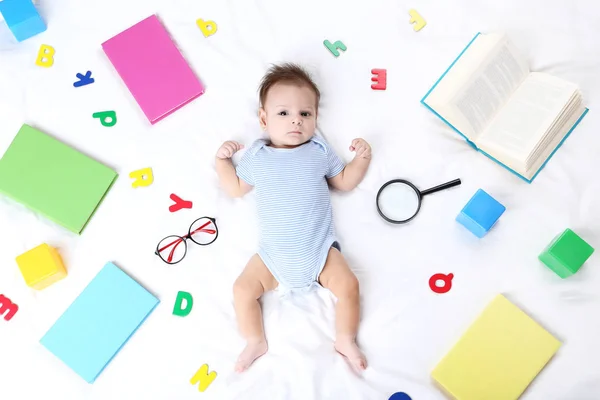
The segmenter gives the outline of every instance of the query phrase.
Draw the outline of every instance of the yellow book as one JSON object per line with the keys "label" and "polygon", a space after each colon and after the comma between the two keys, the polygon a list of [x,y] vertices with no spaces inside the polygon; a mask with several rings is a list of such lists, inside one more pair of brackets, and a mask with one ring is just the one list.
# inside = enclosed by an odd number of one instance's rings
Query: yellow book
{"label": "yellow book", "polygon": [[562,343],[541,326],[503,296],[499,294],[488,306],[453,347],[432,371],[432,377],[452,398],[460,400],[509,400],[518,399],[528,386],[558,350]]}

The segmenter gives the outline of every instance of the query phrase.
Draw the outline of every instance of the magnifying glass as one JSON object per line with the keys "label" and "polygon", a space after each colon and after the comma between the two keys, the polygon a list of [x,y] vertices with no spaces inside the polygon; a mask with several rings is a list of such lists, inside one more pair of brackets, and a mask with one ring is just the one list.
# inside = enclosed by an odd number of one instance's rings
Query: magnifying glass
{"label": "magnifying glass", "polygon": [[376,199],[377,210],[382,218],[391,223],[398,224],[405,223],[411,220],[416,216],[420,209],[423,196],[456,186],[461,184],[461,180],[457,179],[431,188],[421,192],[415,185],[408,181],[401,179],[395,179],[387,182],[380,188],[377,194]]}

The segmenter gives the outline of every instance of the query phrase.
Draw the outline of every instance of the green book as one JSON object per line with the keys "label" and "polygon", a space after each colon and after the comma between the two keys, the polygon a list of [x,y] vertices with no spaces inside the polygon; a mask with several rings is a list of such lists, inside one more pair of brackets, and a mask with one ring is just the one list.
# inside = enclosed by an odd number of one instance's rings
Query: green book
{"label": "green book", "polygon": [[24,205],[73,232],[80,234],[97,208],[118,175],[115,171],[54,138],[24,123],[0,161],[0,193]]}

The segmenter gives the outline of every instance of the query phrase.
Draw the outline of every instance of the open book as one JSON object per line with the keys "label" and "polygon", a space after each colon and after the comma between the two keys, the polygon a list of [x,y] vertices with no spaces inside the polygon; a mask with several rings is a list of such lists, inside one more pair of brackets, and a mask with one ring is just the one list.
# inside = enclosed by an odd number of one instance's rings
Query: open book
{"label": "open book", "polygon": [[425,96],[421,102],[468,141],[470,145],[515,173],[526,181],[531,182],[549,159],[588,111],[583,105],[582,96],[577,85],[547,74],[530,71],[526,61],[505,35],[478,33]]}

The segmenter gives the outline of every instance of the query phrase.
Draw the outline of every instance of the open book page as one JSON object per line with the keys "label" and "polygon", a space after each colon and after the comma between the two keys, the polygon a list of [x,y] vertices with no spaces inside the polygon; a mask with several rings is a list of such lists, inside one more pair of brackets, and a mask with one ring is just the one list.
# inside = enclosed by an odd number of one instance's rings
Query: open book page
{"label": "open book page", "polygon": [[540,145],[539,154],[531,160],[531,164],[528,164],[526,169],[523,173],[523,176],[528,179],[531,179],[567,134],[572,128],[578,120],[584,113],[586,109],[580,97],[578,101],[574,102],[570,113],[565,113],[562,119],[561,124],[557,126],[557,132],[553,135],[549,135],[550,141],[543,146]]}
{"label": "open book page", "polygon": [[513,93],[527,77],[529,73],[527,64],[518,51],[507,38],[504,38],[488,56],[486,60],[472,78],[455,96],[452,101],[451,108],[454,113],[459,113],[471,126],[474,136],[471,140],[475,142],[477,138],[486,128],[499,111],[507,102]]}
{"label": "open book page", "polygon": [[544,73],[531,73],[496,116],[484,133],[477,139],[476,143],[480,148],[500,161],[513,164],[518,163],[524,165],[537,146],[551,130],[552,125],[561,117],[563,111],[567,109],[573,98],[578,92],[577,86],[571,83]]}
{"label": "open book page", "polygon": [[479,34],[460,57],[456,61],[430,92],[423,101],[436,112],[468,138],[474,137],[474,133],[469,123],[461,115],[449,112],[448,106],[452,99],[456,94],[470,79],[475,71],[479,68],[490,52],[494,50],[498,43],[502,40],[503,36],[499,34]]}
{"label": "open book page", "polygon": [[[427,102],[431,107],[460,131],[470,140],[474,141],[485,129],[489,123],[508,100],[514,91],[529,74],[527,63],[513,44],[503,35],[490,34],[492,35],[480,35],[428,97]],[[465,63],[460,62],[464,57]],[[480,40],[482,44],[477,45]]]}
{"label": "open book page", "polygon": [[578,113],[579,117],[585,108],[583,105],[583,100],[580,92],[576,91],[569,101],[568,105],[563,109],[558,119],[555,119],[548,131],[544,136],[542,140],[537,143],[534,148],[529,154],[526,161],[526,166],[529,167],[535,161],[554,138],[560,131],[566,120],[570,119],[574,113]]}

